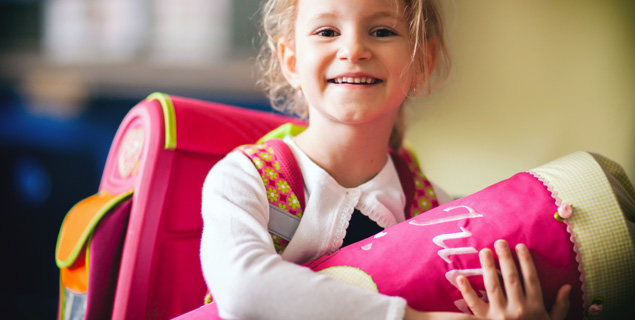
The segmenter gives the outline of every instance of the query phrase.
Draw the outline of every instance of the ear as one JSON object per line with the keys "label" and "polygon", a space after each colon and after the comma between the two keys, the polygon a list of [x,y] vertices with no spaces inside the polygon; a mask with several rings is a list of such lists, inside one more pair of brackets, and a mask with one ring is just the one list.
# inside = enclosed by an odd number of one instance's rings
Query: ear
{"label": "ear", "polygon": [[425,76],[429,77],[432,73],[436,64],[438,53],[437,49],[438,47],[438,43],[436,38],[431,38],[427,40],[426,41],[426,60],[425,62],[427,66],[427,73],[429,73]]}
{"label": "ear", "polygon": [[425,59],[424,63],[426,64],[426,74],[422,75],[417,75],[413,81],[412,87],[414,88],[419,87],[424,85],[426,83],[422,83],[425,79],[429,79],[435,67],[436,61],[437,61],[438,53],[437,49],[438,45],[436,38],[429,38],[431,39],[426,39],[425,44]]}
{"label": "ear", "polygon": [[283,75],[292,87],[299,89],[300,85],[299,76],[296,67],[296,58],[295,49],[293,45],[289,39],[282,38],[278,41],[277,46],[278,58],[280,62]]}

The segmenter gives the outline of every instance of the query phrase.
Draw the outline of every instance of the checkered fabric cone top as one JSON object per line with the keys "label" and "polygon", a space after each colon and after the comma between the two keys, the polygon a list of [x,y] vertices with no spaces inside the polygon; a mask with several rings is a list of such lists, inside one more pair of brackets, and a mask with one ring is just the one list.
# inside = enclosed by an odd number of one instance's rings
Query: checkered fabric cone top
{"label": "checkered fabric cone top", "polygon": [[584,152],[576,152],[529,171],[547,186],[559,207],[555,217],[567,224],[567,229],[571,236],[581,277],[585,314],[590,319],[629,319],[635,312],[635,193],[632,185],[621,167],[616,163],[600,155]]}

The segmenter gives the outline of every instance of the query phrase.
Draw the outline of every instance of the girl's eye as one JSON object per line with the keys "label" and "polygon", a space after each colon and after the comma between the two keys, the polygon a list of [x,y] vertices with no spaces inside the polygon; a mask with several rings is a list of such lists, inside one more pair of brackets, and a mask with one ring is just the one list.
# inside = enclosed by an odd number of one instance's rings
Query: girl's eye
{"label": "girl's eye", "polygon": [[329,29],[321,29],[317,31],[316,30],[315,34],[322,37],[334,37],[338,35],[338,34],[335,30]]}
{"label": "girl's eye", "polygon": [[377,37],[388,37],[396,35],[396,33],[390,29],[382,28],[383,29],[378,29],[371,32],[371,35]]}

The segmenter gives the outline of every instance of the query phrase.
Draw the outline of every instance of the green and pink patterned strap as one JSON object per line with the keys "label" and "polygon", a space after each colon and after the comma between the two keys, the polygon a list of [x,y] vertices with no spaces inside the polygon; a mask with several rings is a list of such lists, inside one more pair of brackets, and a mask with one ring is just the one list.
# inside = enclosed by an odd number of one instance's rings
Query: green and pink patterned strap
{"label": "green and pink patterned strap", "polygon": [[[437,196],[431,183],[426,177],[419,166],[416,158],[413,153],[406,149],[401,149],[397,156],[393,153],[391,153],[401,181],[407,201],[411,203],[409,210],[406,210],[406,219],[414,217],[422,213],[440,205]],[[407,166],[408,172],[404,169],[403,161]],[[414,191],[409,190],[411,187],[414,182]],[[405,177],[410,177],[409,179]]]}
{"label": "green and pink patterned strap", "polygon": [[270,212],[269,229],[277,252],[281,253],[287,246],[299,224],[305,203],[303,182],[301,172],[291,150],[281,139],[270,139],[261,144],[239,146],[237,149],[251,159],[260,174],[266,189]]}

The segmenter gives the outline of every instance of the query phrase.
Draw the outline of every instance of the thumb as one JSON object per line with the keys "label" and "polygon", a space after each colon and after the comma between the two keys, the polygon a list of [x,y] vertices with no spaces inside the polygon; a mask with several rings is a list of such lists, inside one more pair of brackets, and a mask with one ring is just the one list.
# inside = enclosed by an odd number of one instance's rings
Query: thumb
{"label": "thumb", "polygon": [[565,318],[568,312],[570,305],[570,301],[569,296],[572,288],[570,284],[565,284],[558,291],[555,303],[552,308],[550,314],[550,318],[553,320],[560,320]]}

